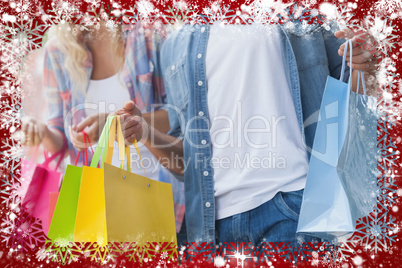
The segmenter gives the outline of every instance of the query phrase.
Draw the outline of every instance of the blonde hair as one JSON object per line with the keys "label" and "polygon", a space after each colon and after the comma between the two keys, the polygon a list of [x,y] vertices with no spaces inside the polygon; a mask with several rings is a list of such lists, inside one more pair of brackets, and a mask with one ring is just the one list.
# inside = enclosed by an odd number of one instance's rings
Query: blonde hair
{"label": "blonde hair", "polygon": [[[83,31],[81,26],[72,24],[65,23],[63,24],[52,26],[49,32],[49,37],[54,36],[58,38],[59,42],[58,42],[60,50],[66,55],[66,58],[64,67],[72,80],[77,82],[80,91],[85,95],[86,87],[88,82],[88,78],[84,64],[89,58],[87,50],[85,48],[85,36],[87,33]],[[109,32],[112,34],[112,43],[113,51],[118,60],[116,66],[115,64],[116,73],[122,70],[125,60],[125,47],[121,24],[114,30]]]}

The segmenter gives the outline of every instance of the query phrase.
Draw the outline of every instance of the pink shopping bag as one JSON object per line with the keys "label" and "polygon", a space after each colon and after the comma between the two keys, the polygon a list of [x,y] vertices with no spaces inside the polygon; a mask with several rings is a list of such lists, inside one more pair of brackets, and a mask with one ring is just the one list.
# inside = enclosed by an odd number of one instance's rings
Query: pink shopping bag
{"label": "pink shopping bag", "polygon": [[[36,164],[28,160],[23,160],[22,165],[22,176],[25,180],[22,183],[20,192],[22,201],[22,209],[32,216],[38,218],[42,221],[42,228],[45,234],[47,234],[50,224],[49,211],[49,197],[51,192],[58,192],[60,183],[61,175],[57,170],[63,158],[63,154],[65,150],[65,145],[62,150],[48,158],[43,164]],[[58,157],[59,158],[55,169],[50,168],[49,164]]]}

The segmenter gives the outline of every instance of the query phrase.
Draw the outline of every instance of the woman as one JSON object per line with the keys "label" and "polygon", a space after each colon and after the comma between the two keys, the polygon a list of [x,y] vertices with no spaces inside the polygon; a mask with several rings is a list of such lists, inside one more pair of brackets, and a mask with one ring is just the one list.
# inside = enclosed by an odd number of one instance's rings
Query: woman
{"label": "woman", "polygon": [[[43,81],[48,99],[50,115],[46,124],[31,118],[23,118],[22,130],[24,134],[23,144],[30,145],[37,145],[42,143],[45,149],[52,153],[60,151],[64,142],[68,143],[70,161],[74,161],[79,151],[85,147],[82,131],[86,131],[92,144],[96,143],[98,139],[108,114],[123,106],[129,100],[133,100],[145,115],[146,120],[163,132],[167,132],[169,128],[166,111],[162,109],[165,94],[161,74],[158,68],[159,50],[164,37],[164,30],[153,25],[140,25],[120,26],[109,29],[102,21],[99,25],[86,28],[78,25],[70,25],[66,24],[53,27],[49,33],[49,40],[46,44],[44,54],[44,77]],[[146,148],[140,145],[140,149],[148,178],[159,179],[160,169],[158,162]],[[179,231],[184,213],[183,190],[183,184],[173,186],[180,189],[175,197],[176,221],[176,226]],[[142,175],[139,158],[131,170]],[[113,164],[119,165],[117,149],[113,157]],[[162,171],[161,176],[166,182],[166,177],[170,175]],[[169,182],[179,184],[173,177]]]}

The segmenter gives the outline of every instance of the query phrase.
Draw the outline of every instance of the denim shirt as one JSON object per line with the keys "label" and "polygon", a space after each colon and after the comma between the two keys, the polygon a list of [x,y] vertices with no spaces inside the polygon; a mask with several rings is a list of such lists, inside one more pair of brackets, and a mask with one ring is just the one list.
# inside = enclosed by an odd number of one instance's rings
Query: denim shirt
{"label": "denim shirt", "polygon": [[[186,202],[186,217],[188,241],[193,242],[215,242],[215,210],[213,169],[210,162],[212,155],[210,136],[210,121],[208,111],[207,95],[206,64],[205,59],[209,33],[209,25],[187,25],[174,33],[164,42],[161,53],[161,64],[167,97],[171,130],[170,135],[183,139],[185,169],[184,174]],[[295,107],[298,124],[305,140],[307,149],[312,147],[318,114],[328,74],[339,79],[342,61],[337,52],[344,40],[338,40],[331,32],[327,32],[317,24],[304,30],[299,26],[290,33],[281,27],[280,33],[283,62],[285,67],[286,75]],[[344,73],[348,77],[348,70]]]}

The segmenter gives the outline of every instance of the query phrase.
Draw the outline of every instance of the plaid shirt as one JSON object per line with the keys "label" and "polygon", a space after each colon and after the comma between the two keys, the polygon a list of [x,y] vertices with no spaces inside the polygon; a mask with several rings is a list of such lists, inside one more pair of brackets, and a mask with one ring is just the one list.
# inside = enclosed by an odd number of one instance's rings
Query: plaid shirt
{"label": "plaid shirt", "polygon": [[[125,63],[121,73],[124,82],[129,91],[130,97],[144,113],[156,110],[164,105],[165,101],[165,92],[163,80],[160,68],[159,57],[160,50],[162,43],[166,36],[166,33],[163,25],[158,27],[152,24],[144,25],[138,23],[134,25],[123,26],[123,33],[125,45]],[[56,38],[52,38],[45,44],[44,55],[44,61],[43,82],[48,100],[49,110],[48,127],[59,130],[67,139],[70,158],[73,161],[76,157],[78,152],[73,146],[70,140],[68,129],[69,125],[76,125],[86,117],[84,108],[85,100],[85,95],[76,82],[69,77],[64,67],[66,59],[66,55],[60,49],[59,40]],[[160,176],[160,180],[171,183],[173,187],[175,205],[176,223],[177,230],[180,230],[185,210],[184,205],[184,188],[183,184],[173,177],[168,171],[161,169]],[[88,48],[85,45],[88,55],[88,60],[83,64],[88,77],[87,90],[93,68],[92,55]]]}

